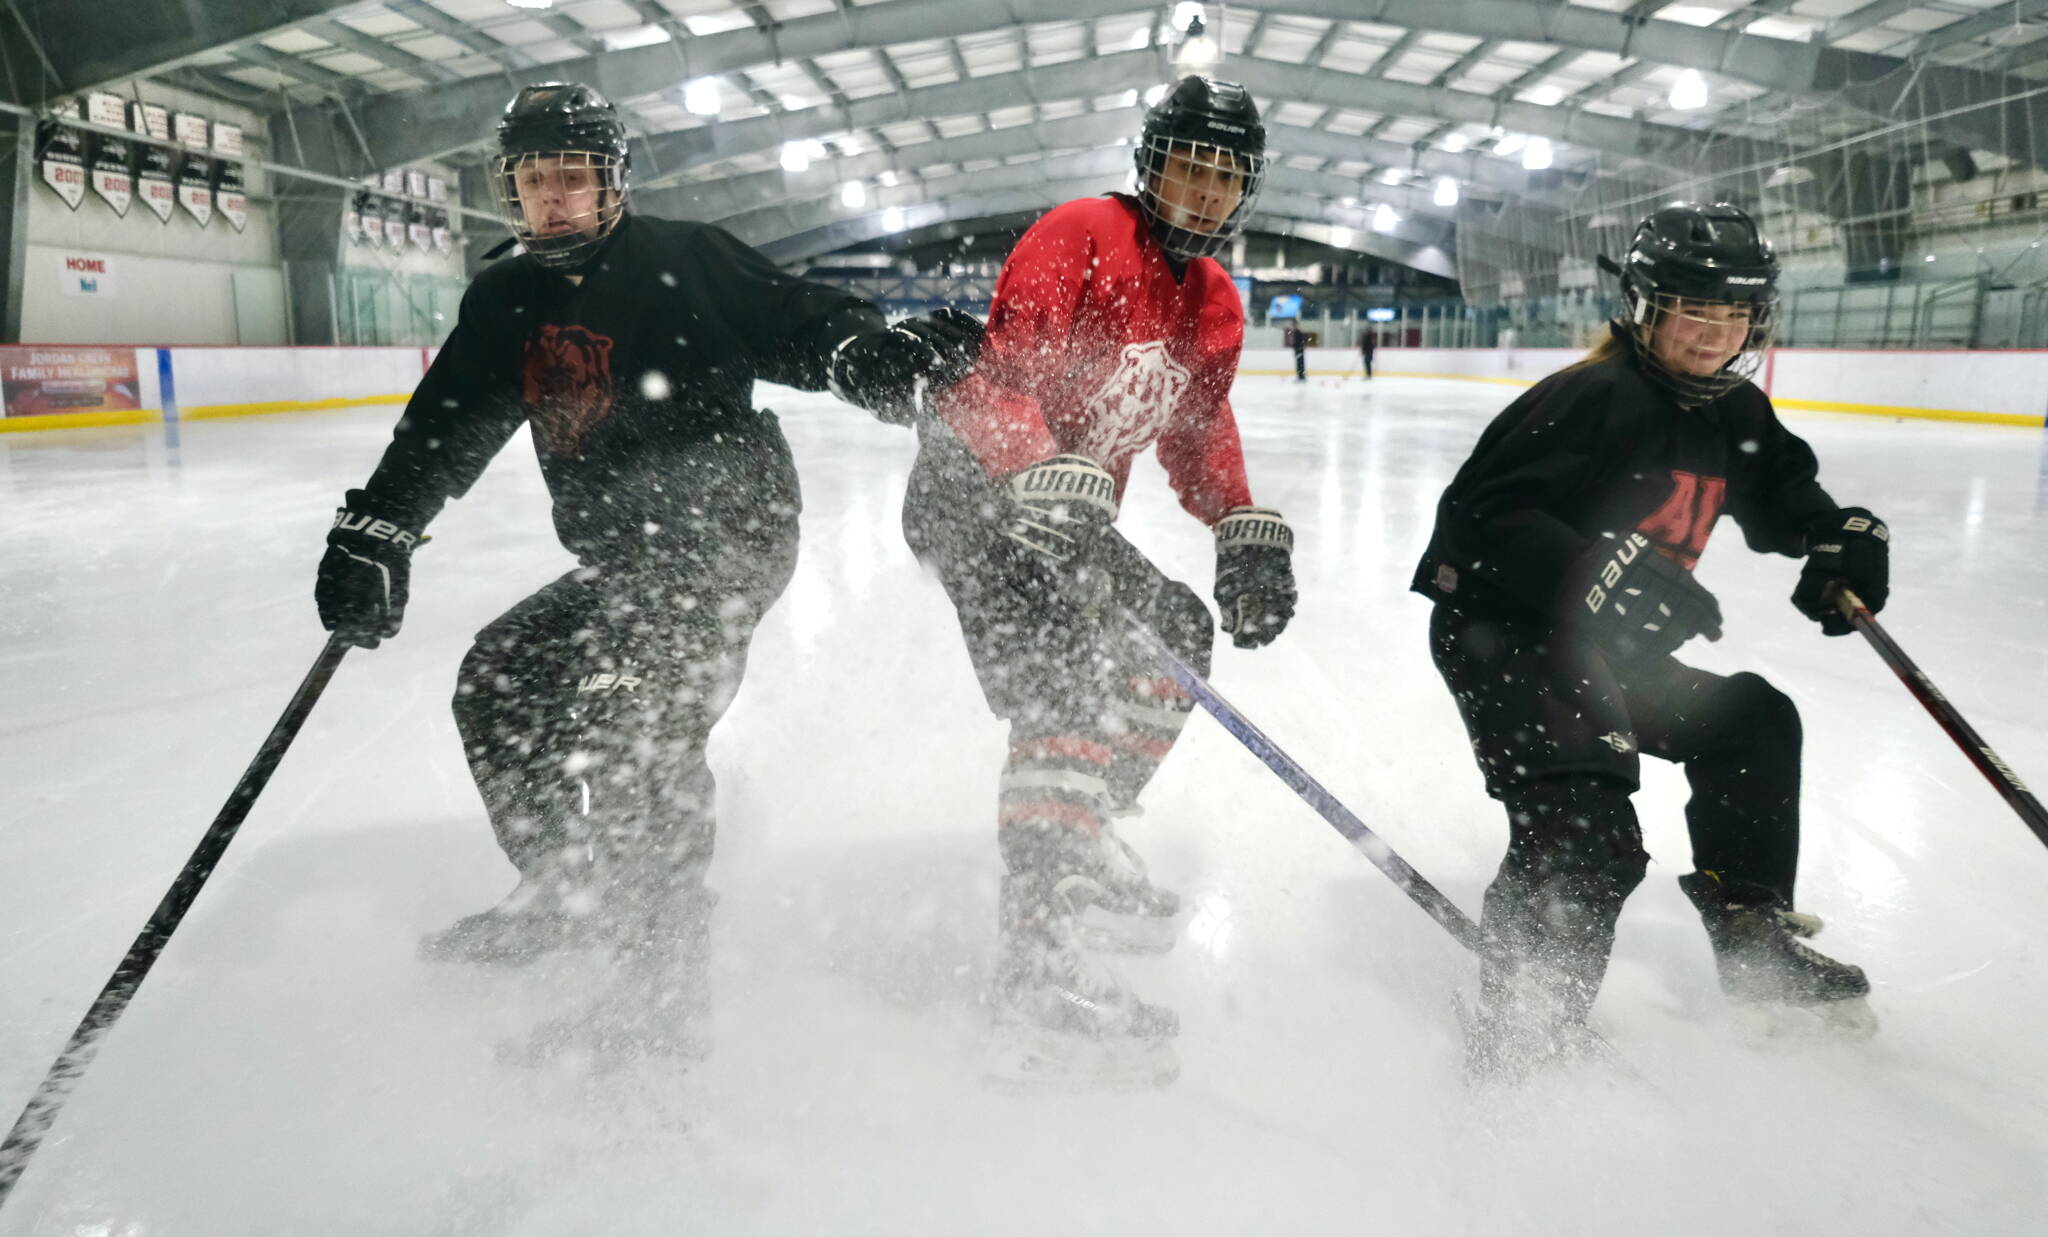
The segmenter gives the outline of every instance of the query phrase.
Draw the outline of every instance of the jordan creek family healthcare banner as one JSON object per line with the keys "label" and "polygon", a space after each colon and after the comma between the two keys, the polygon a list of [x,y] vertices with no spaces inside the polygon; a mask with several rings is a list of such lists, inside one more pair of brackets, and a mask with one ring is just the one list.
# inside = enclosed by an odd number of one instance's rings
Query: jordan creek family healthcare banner
{"label": "jordan creek family healthcare banner", "polygon": [[0,391],[4,391],[5,415],[10,418],[51,414],[136,410],[140,408],[140,387],[134,348],[54,347],[0,346]]}

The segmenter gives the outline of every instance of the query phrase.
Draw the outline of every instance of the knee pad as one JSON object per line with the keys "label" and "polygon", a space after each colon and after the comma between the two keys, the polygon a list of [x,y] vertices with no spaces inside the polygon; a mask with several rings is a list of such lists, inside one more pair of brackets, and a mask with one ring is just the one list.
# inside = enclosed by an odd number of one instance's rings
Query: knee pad
{"label": "knee pad", "polygon": [[1648,861],[1628,786],[1610,779],[1594,777],[1546,778],[1511,788],[1503,800],[1510,817],[1510,845],[1504,870],[1515,872],[1522,880],[1543,885],[1564,883],[1606,896],[1624,897],[1644,879]]}
{"label": "knee pad", "polygon": [[1791,698],[1757,674],[1744,671],[1731,676],[1723,689],[1725,696],[1726,726],[1732,731],[1748,736],[1753,744],[1777,748],[1789,744],[1796,749],[1803,739],[1803,728],[1797,707]]}

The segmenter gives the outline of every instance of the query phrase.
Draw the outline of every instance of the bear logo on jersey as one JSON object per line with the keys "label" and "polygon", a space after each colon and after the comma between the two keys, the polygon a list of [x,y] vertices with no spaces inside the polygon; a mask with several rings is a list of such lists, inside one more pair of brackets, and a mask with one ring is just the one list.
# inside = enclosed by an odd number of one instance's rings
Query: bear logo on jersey
{"label": "bear logo on jersey", "polygon": [[1165,425],[1190,380],[1190,372],[1170,355],[1163,341],[1150,341],[1127,344],[1121,351],[1113,374],[1087,402],[1088,426],[1084,439],[1074,447],[1078,453],[1103,461],[1120,459],[1145,447]]}
{"label": "bear logo on jersey", "polygon": [[529,411],[537,438],[552,456],[575,455],[586,432],[606,416],[612,407],[611,355],[615,341],[577,325],[545,325],[527,343],[523,366],[522,398]]}

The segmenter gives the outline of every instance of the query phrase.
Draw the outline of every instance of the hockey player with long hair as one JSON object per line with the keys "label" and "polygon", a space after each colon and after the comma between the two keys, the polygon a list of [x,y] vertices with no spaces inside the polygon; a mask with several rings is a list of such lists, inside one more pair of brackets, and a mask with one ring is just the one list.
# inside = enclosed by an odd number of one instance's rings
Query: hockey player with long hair
{"label": "hockey player with long hair", "polygon": [[1178,897],[1152,883],[1113,823],[1130,812],[1186,721],[1192,702],[1123,636],[1122,611],[1136,613],[1188,662],[1207,670],[1215,621],[1193,589],[1160,579],[1112,527],[1134,455],[1153,447],[1186,511],[1214,530],[1222,626],[1242,649],[1263,646],[1279,635],[1293,613],[1292,533],[1277,512],[1253,506],[1229,395],[1243,341],[1240,294],[1213,256],[1230,243],[1252,211],[1265,167],[1264,129],[1248,92],[1234,83],[1185,77],[1148,111],[1136,155],[1136,192],[1071,201],[1047,213],[1021,239],[1000,273],[978,367],[938,402],[938,416],[926,422],[904,509],[905,534],[922,561],[936,571],[954,607],[988,705],[1010,724],[1009,756],[1000,780],[997,834],[1003,862],[991,1072],[1001,1080],[1166,1081],[1176,1073],[1174,1012],[1134,997],[1098,955],[1168,950],[1177,936]]}
{"label": "hockey player with long hair", "polygon": [[1806,945],[1821,921],[1796,909],[1802,730],[1793,701],[1753,672],[1724,676],[1689,667],[1672,656],[1692,636],[1721,637],[1720,607],[1692,573],[1720,514],[1733,515],[1753,550],[1805,558],[1792,603],[1831,636],[1851,630],[1829,601],[1835,587],[1847,584],[1876,611],[1887,599],[1889,530],[1868,509],[1842,506],[1819,485],[1814,452],[1780,423],[1767,396],[1749,381],[1770,341],[1778,263],[1752,218],[1734,206],[1672,203],[1643,219],[1620,271],[1625,308],[1591,355],[1538,383],[1495,419],[1446,490],[1412,588],[1434,601],[1430,651],[1463,717],[1489,793],[1507,808],[1510,845],[1484,900],[1483,923],[1504,949],[1485,965],[1473,1044],[1475,1068],[1516,1072],[1585,1044],[1584,1021],[1601,985],[1622,903],[1645,874],[1647,858],[1632,800],[1641,753],[1682,764],[1693,790],[1686,812],[1694,868],[1678,881],[1702,917],[1725,995],[1733,1001],[1806,1008],[1867,1029],[1866,975]]}
{"label": "hockey player with long hair", "polygon": [[364,648],[397,634],[408,597],[410,556],[444,503],[466,492],[516,429],[530,424],[560,540],[580,564],[479,631],[457,675],[453,714],[497,841],[522,878],[509,899],[426,939],[423,952],[437,959],[519,963],[556,948],[612,948],[641,961],[663,1003],[636,1032],[646,1042],[675,1045],[700,1031],[711,893],[703,883],[713,844],[713,785],[704,745],[737,688],[755,626],[789,581],[796,560],[800,495],[791,453],[773,415],[752,406],[756,379],[839,393],[890,420],[907,420],[918,384],[942,385],[969,365],[976,337],[940,317],[886,328],[877,308],[842,291],[788,276],[721,228],[641,216],[628,210],[628,139],[613,105],[587,86],[554,82],[521,89],[500,121],[493,183],[522,253],[486,268],[465,295],[457,324],[409,402],[383,458],[363,487],[348,492],[319,566],[315,600],[326,627]]}

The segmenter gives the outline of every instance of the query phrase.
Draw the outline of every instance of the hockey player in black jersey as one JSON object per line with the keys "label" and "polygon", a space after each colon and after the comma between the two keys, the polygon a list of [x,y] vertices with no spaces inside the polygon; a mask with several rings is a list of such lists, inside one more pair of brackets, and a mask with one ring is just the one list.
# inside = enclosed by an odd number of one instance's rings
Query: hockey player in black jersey
{"label": "hockey player in black jersey", "polygon": [[1867,1028],[1865,974],[1805,945],[1820,921],[1795,910],[1802,727],[1793,701],[1752,672],[1725,677],[1685,666],[1672,655],[1691,636],[1721,637],[1719,605],[1691,573],[1720,514],[1732,514],[1753,550],[1806,558],[1792,602],[1831,636],[1851,630],[1828,601],[1838,583],[1851,587],[1876,611],[1887,599],[1889,530],[1867,509],[1840,506],[1819,484],[1813,451],[1779,422],[1768,398],[1747,379],[1768,345],[1778,263],[1752,220],[1738,208],[1675,203],[1643,219],[1621,272],[1625,310],[1590,356],[1538,383],[1492,422],[1445,492],[1412,588],[1433,600],[1431,651],[1463,717],[1490,794],[1508,809],[1510,846],[1484,901],[1483,924],[1505,948],[1484,970],[1474,1066],[1514,1070],[1571,1047],[1602,982],[1621,904],[1645,874],[1647,859],[1632,802],[1642,753],[1683,764],[1693,792],[1686,812],[1695,868],[1678,881],[1703,918],[1725,994],[1734,1001],[1809,1007]]}
{"label": "hockey player in black jersey", "polygon": [[586,86],[555,83],[522,89],[500,121],[494,182],[523,253],[484,270],[465,295],[457,324],[412,398],[369,482],[347,494],[319,567],[315,599],[326,627],[365,648],[397,633],[407,598],[410,555],[445,502],[464,493],[519,426],[530,423],[560,539],[581,564],[483,628],[460,666],[453,705],[466,756],[500,844],[522,877],[510,899],[427,939],[422,951],[438,959],[518,961],[556,947],[614,946],[683,964],[675,1031],[701,1003],[714,797],[704,744],[737,688],[756,623],[789,582],[797,553],[799,490],[790,450],[772,414],[752,407],[756,379],[836,393],[893,421],[907,420],[920,382],[941,386],[969,367],[977,334],[942,316],[887,328],[875,306],[838,290],[788,276],[722,229],[636,215],[627,208],[628,141],[613,106]]}

